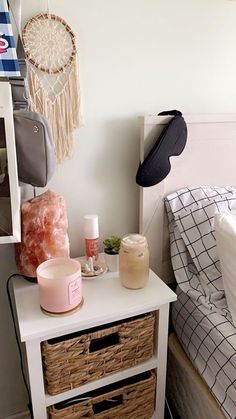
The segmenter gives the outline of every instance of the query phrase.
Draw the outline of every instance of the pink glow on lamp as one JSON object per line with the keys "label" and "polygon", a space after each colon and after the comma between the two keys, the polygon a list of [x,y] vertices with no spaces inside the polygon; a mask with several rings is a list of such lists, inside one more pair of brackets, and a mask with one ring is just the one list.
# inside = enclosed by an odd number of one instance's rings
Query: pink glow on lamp
{"label": "pink glow on lamp", "polygon": [[36,269],[39,264],[49,259],[61,257],[69,257],[69,240],[67,232],[68,225],[66,207],[65,201],[63,197],[52,191],[49,190],[34,198],[23,203],[21,209],[21,216],[22,232],[21,243],[15,244],[15,251],[17,272],[29,278],[35,278],[36,283]]}

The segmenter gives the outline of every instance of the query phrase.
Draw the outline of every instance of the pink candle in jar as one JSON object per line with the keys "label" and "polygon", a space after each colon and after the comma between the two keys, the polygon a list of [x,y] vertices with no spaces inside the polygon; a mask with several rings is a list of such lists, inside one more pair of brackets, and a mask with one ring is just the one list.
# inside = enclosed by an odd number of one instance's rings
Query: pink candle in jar
{"label": "pink candle in jar", "polygon": [[37,269],[37,277],[39,288],[39,292],[40,306],[46,311],[50,313],[59,314],[65,313],[73,310],[80,305],[82,298],[81,266],[79,261],[68,258],[55,258],[46,261],[40,264]]}

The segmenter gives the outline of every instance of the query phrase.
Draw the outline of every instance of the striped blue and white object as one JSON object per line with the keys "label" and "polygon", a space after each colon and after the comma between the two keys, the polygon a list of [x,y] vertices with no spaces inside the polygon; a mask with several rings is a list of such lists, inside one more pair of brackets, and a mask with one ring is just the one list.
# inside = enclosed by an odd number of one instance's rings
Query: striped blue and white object
{"label": "striped blue and white object", "polygon": [[15,45],[12,28],[10,20],[9,10],[8,9],[6,0],[0,0],[0,77],[20,77],[21,75]]}

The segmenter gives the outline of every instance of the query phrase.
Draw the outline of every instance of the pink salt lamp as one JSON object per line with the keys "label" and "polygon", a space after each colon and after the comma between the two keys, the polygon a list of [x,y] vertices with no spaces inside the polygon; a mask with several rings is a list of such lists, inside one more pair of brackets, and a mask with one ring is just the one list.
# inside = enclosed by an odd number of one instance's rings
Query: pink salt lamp
{"label": "pink salt lamp", "polygon": [[15,245],[15,252],[17,269],[19,273],[28,277],[36,278],[36,269],[41,263],[49,259],[59,257],[69,257],[69,241],[67,231],[68,223],[65,202],[63,197],[52,191],[48,191],[30,200],[23,203],[21,208],[22,242]]}
{"label": "pink salt lamp", "polygon": [[74,259],[66,258],[55,258],[44,262],[37,267],[37,277],[39,288],[39,293],[40,305],[43,310],[50,314],[62,314],[67,313],[79,307],[82,301],[82,292],[81,269],[80,262]]}

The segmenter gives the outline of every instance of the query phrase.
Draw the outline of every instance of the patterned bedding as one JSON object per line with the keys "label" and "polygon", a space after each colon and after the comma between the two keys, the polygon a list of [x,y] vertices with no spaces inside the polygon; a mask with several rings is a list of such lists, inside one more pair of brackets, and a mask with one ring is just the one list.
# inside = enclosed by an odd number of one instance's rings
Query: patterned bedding
{"label": "patterned bedding", "polygon": [[178,287],[177,291],[178,299],[172,306],[172,319],[176,334],[189,358],[209,387],[227,418],[235,419],[236,415],[236,329],[232,323],[224,316],[209,309],[205,306],[191,298]]}
{"label": "patterned bedding", "polygon": [[225,416],[232,419],[236,419],[236,329],[232,322],[232,318],[226,302],[222,279],[219,259],[217,252],[214,228],[214,217],[217,212],[231,211],[236,209],[236,189],[229,187],[222,188],[214,187],[189,187],[176,192],[166,197],[165,201],[169,222],[171,258],[173,268],[178,285],[177,291],[178,299],[173,305],[173,322],[177,335],[189,357],[213,393]]}

